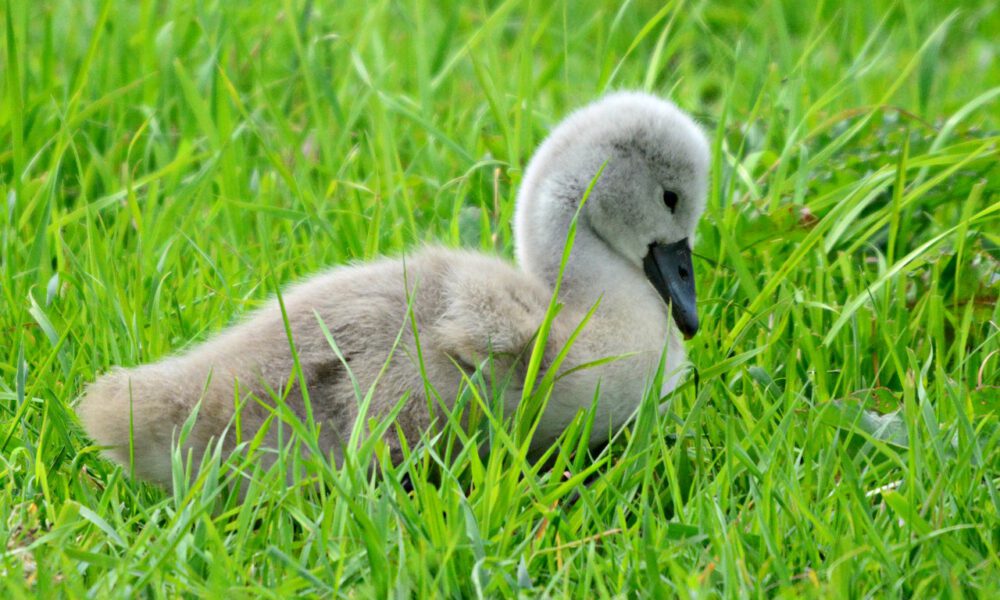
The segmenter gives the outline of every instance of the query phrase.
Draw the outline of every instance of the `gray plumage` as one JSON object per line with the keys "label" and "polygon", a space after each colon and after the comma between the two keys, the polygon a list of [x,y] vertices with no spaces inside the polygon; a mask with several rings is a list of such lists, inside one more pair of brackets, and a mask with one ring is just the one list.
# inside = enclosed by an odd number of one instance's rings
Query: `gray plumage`
{"label": "gray plumage", "polygon": [[[550,299],[571,220],[588,185],[603,164],[604,169],[581,213],[576,240],[562,281],[559,300],[565,305],[554,322],[545,354],[555,356],[589,309],[599,300],[599,308],[569,352],[561,371],[606,357],[630,354],[626,358],[573,373],[558,380],[532,444],[545,449],[580,410],[590,407],[600,387],[592,443],[599,443],[630,417],[649,386],[665,348],[667,374],[662,393],[673,388],[685,359],[683,344],[666,304],[643,270],[651,244],[690,240],[704,207],[708,160],[707,142],[699,127],[673,104],[646,94],[617,92],[573,113],[542,143],[525,174],[515,215],[515,244],[520,269],[499,258],[460,250],[426,248],[406,257],[335,268],[285,290],[283,299],[317,423],[321,423],[320,447],[338,456],[357,417],[358,403],[349,368],[363,395],[376,380],[398,335],[401,339],[376,387],[369,414],[385,415],[404,394],[409,394],[396,420],[411,445],[432,425],[408,306],[415,320],[427,382],[445,403],[455,400],[463,374],[492,354],[512,380],[504,392],[505,411],[512,413],[520,398],[524,365]],[[186,445],[198,458],[213,438],[223,437],[231,448],[235,390],[271,402],[270,391],[284,388],[294,367],[279,306],[273,301],[238,324],[179,355],[130,369],[115,369],[90,385],[76,410],[87,432],[112,458],[129,467],[130,410],[137,476],[170,486],[170,444],[198,401],[203,403]],[[252,400],[239,415],[244,438],[254,435],[270,412]],[[317,317],[325,323],[346,361],[338,359],[318,324]],[[300,393],[293,389],[287,400],[300,417],[305,417]],[[384,439],[398,456],[399,442],[393,427]],[[676,207],[664,206],[665,189],[677,193]],[[267,442],[276,443],[273,426]]]}

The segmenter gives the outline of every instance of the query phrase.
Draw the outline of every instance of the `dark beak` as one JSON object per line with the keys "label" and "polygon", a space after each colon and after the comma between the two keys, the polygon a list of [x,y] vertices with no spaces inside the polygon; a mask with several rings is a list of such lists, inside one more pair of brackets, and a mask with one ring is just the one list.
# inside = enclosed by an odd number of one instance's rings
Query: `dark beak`
{"label": "dark beak", "polygon": [[686,238],[675,243],[666,245],[657,243],[650,245],[648,254],[643,261],[644,273],[670,308],[674,320],[686,339],[690,339],[697,331],[699,326],[696,305],[695,283],[690,249]]}

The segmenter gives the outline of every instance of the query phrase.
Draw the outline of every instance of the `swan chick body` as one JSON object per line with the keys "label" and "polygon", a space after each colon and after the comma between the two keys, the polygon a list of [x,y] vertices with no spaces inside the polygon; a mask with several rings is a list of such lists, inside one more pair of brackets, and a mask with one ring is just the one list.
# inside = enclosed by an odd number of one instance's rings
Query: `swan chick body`
{"label": "swan chick body", "polygon": [[[599,444],[631,416],[645,394],[665,352],[664,394],[674,387],[685,356],[682,337],[697,330],[689,243],[704,207],[709,146],[696,123],[670,102],[642,93],[616,93],[578,110],[557,126],[531,159],[518,196],[514,227],[518,268],[499,258],[473,252],[430,247],[409,256],[335,268],[287,289],[282,299],[316,423],[320,424],[320,447],[338,458],[357,418],[360,396],[374,386],[369,415],[381,418],[405,398],[394,421],[411,445],[434,424],[437,403],[453,403],[466,376],[489,357],[506,383],[503,392],[505,413],[512,414],[520,399],[527,360],[555,287],[570,224],[579,211],[577,234],[559,286],[560,311],[554,321],[545,347],[544,370],[595,304],[597,308],[569,349],[560,372],[610,357],[624,357],[559,377],[531,443],[534,450],[547,448],[579,412],[597,402],[591,444]],[[171,485],[171,443],[199,401],[199,412],[184,446],[198,459],[214,438],[235,445],[234,407],[248,392],[264,402],[286,390],[288,406],[304,419],[307,411],[297,382],[287,390],[295,365],[279,304],[274,300],[238,324],[183,353],[131,369],[114,369],[89,386],[76,410],[88,434],[140,478]],[[243,439],[250,439],[271,416],[271,410],[252,399],[242,405],[239,421]],[[394,426],[384,436],[395,459],[402,449]],[[334,352],[318,321],[326,326],[341,356]],[[264,440],[273,447],[278,443],[275,426]],[[580,204],[593,180],[593,187],[582,209]]]}

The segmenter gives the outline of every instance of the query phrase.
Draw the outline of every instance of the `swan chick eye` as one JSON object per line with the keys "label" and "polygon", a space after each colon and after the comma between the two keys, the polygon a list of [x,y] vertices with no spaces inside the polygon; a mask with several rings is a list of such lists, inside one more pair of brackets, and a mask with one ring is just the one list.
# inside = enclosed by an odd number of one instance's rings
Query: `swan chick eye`
{"label": "swan chick eye", "polygon": [[663,200],[665,204],[672,214],[675,213],[678,202],[678,196],[676,192],[669,190],[663,190]]}

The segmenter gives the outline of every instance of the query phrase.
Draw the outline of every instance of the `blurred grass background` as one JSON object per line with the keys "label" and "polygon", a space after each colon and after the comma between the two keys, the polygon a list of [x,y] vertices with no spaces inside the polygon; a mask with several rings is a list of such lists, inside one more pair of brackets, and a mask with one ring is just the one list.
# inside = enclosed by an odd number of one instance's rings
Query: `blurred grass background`
{"label": "blurred grass background", "polygon": [[[282,2],[2,0],[0,70],[0,475],[0,585],[8,595],[150,595],[546,595],[987,596],[1000,586],[998,250],[1000,231],[1000,14],[992,2],[623,2]],[[621,444],[589,463],[598,476],[590,486],[560,484],[560,477],[496,456],[483,466],[467,456],[448,466],[457,476],[430,483],[427,464],[412,464],[413,492],[353,473],[313,473],[329,490],[283,485],[274,473],[254,500],[243,505],[206,481],[172,496],[124,478],[80,433],[71,408],[83,385],[108,367],[150,361],[207,336],[288,282],[326,267],[439,241],[511,256],[512,205],[523,167],[550,127],[571,110],[611,89],[641,88],[669,97],[699,118],[714,139],[711,196],[695,252],[703,330],[688,346],[700,378],[674,397],[666,416],[645,415]]]}

